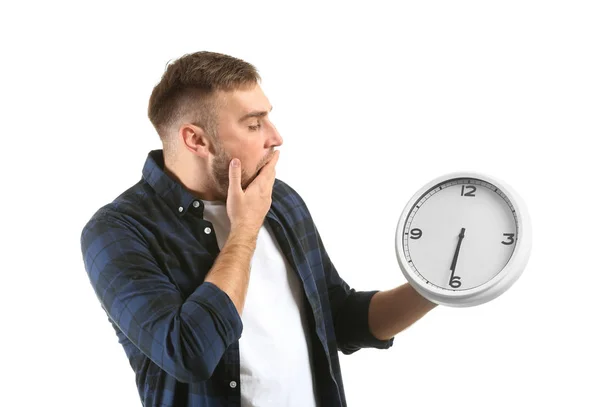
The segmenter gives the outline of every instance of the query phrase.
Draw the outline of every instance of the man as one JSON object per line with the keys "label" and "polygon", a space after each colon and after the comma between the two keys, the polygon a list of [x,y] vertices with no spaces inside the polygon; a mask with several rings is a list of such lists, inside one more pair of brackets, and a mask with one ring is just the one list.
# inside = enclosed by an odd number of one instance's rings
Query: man
{"label": "man", "polygon": [[144,406],[346,406],[346,402],[337,351],[351,354],[363,347],[386,349],[393,345],[393,336],[436,307],[406,284],[388,291],[355,292],[342,280],[329,257],[304,201],[290,186],[274,177],[282,138],[268,116],[272,108],[258,83],[262,80],[253,65],[224,54],[200,52],[186,55],[169,65],[150,97],[148,114],[162,141],[163,149],[150,152],[143,168],[142,179],[110,203],[99,209],[86,224],[81,235],[82,256],[92,285],[113,326],[135,372],[138,390]]}

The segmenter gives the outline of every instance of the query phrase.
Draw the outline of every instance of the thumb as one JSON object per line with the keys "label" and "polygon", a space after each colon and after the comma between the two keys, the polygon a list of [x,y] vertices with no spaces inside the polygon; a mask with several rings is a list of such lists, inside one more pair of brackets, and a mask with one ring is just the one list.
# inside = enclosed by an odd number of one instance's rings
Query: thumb
{"label": "thumb", "polygon": [[229,193],[238,193],[241,189],[241,171],[240,160],[236,158],[231,160],[229,168]]}

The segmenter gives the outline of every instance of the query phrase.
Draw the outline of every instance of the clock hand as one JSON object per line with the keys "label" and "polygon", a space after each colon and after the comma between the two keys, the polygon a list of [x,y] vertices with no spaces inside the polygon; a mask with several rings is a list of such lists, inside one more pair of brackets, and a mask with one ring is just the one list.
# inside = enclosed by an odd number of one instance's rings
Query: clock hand
{"label": "clock hand", "polygon": [[460,234],[459,233],[459,238],[450,270],[452,271],[451,280],[454,276],[454,272],[456,267],[458,256],[463,238],[464,238],[465,228],[462,228]]}

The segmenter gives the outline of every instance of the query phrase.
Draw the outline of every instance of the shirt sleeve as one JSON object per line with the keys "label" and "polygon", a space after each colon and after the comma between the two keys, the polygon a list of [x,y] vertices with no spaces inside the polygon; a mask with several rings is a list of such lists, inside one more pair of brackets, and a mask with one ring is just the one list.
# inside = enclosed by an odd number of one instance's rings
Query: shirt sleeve
{"label": "shirt sleeve", "polygon": [[334,321],[334,326],[338,348],[344,354],[351,354],[362,348],[388,349],[393,345],[394,337],[387,340],[380,340],[371,333],[368,322],[368,312],[371,299],[378,291],[357,291],[351,288],[339,275],[334,265],[329,257],[317,229],[317,237],[328,288],[328,294]]}
{"label": "shirt sleeve", "polygon": [[123,219],[104,213],[95,215],[85,226],[81,235],[81,247],[84,263],[92,286],[104,310],[129,340],[162,369],[182,382],[206,380],[211,376],[227,347],[240,338],[242,331],[242,321],[233,303],[227,294],[212,283],[203,282],[186,300],[159,266],[144,239]]}

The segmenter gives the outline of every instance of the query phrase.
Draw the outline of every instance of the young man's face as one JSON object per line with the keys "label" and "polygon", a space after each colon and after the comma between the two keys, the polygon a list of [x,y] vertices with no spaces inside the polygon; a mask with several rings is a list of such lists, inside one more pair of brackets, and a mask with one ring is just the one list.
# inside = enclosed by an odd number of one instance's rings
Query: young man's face
{"label": "young man's face", "polygon": [[215,148],[215,154],[210,161],[211,174],[220,198],[225,199],[229,184],[229,165],[232,158],[240,158],[242,171],[242,188],[245,189],[254,179],[260,169],[272,156],[275,147],[282,145],[283,141],[275,126],[270,120],[268,114],[272,108],[260,85],[256,84],[248,90],[236,90],[232,92],[219,92],[219,97],[223,98],[218,113],[218,142]]}

